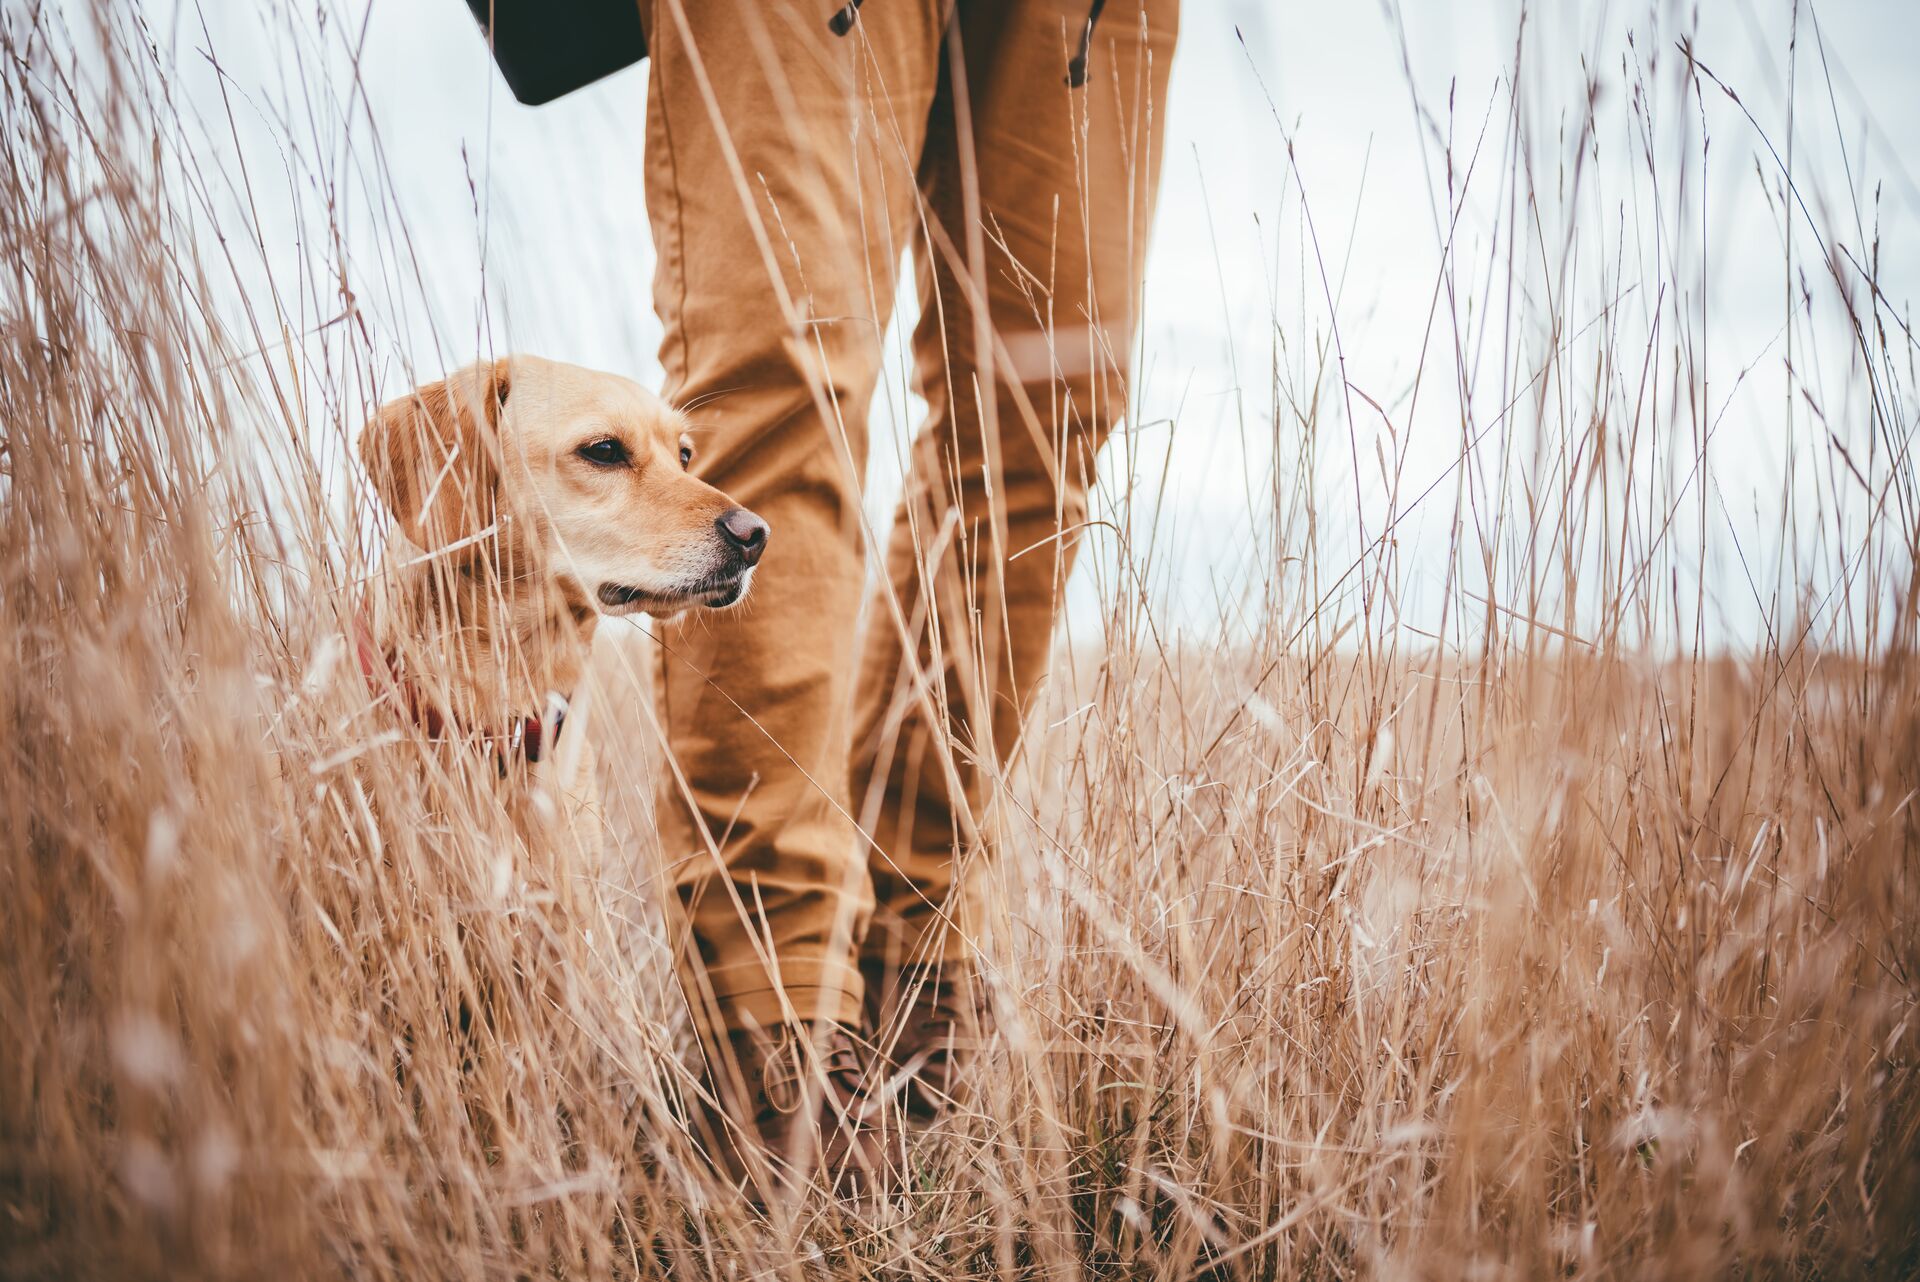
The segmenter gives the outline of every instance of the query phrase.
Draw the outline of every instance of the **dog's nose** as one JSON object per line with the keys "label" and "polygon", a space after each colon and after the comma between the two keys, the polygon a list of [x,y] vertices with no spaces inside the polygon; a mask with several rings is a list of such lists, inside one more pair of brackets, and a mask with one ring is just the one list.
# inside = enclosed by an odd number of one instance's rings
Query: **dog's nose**
{"label": "dog's nose", "polygon": [[765,548],[770,531],[767,523],[755,514],[743,508],[736,507],[725,512],[717,518],[715,524],[723,538],[739,555],[747,567],[755,567]]}

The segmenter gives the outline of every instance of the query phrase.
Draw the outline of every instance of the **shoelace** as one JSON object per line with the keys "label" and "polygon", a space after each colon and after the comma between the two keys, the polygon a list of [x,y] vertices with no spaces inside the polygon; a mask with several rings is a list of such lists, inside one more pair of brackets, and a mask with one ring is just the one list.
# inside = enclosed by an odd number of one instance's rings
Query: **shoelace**
{"label": "shoelace", "polygon": [[[1066,83],[1071,87],[1077,88],[1085,85],[1094,28],[1104,8],[1106,0],[1091,0],[1089,11],[1081,32],[1076,54],[1069,62]],[[829,18],[829,29],[837,36],[844,36],[850,32],[865,0],[849,0]]]}
{"label": "shoelace", "polygon": [[[773,1112],[787,1115],[800,1105],[806,1064],[799,1040],[790,1030],[783,1030],[780,1040],[766,1052],[761,1069],[763,1099]],[[849,1037],[836,1036],[816,1052],[821,1075],[847,1100],[859,1093],[865,1069]]]}
{"label": "shoelace", "polygon": [[968,1021],[979,1014],[979,997],[972,985],[961,982],[929,979],[922,981],[903,978],[900,990],[908,1008],[912,1031],[919,1034],[919,1040],[930,1042],[929,1062],[944,1063],[949,1053],[948,1034],[964,1034]]}
{"label": "shoelace", "polygon": [[[858,1096],[865,1078],[865,1068],[851,1045],[843,1042],[832,1049],[822,1059],[822,1070],[827,1079],[841,1092],[844,1098],[850,1100]],[[864,1117],[854,1117],[855,1122],[864,1123]]]}

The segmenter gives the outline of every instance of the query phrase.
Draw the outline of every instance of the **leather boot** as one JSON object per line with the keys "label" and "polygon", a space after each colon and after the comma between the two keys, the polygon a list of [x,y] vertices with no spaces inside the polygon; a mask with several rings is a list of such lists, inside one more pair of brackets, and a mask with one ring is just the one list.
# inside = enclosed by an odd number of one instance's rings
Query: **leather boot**
{"label": "leather boot", "polygon": [[723,1051],[709,1042],[706,1086],[720,1108],[703,1107],[703,1136],[717,1169],[760,1206],[779,1192],[796,1190],[821,1173],[834,1193],[863,1199],[882,1196],[890,1184],[886,1146],[877,1122],[879,1114],[863,1093],[868,1069],[853,1031],[835,1023],[802,1030],[784,1024],[774,1029],[735,1030],[727,1033]]}
{"label": "leather boot", "polygon": [[928,963],[897,968],[868,959],[861,964],[866,984],[866,1010],[878,1054],[885,1057],[889,1090],[898,1090],[903,1113],[917,1121],[932,1121],[952,1105],[969,1062],[978,1054],[991,1034],[992,1022],[983,987],[976,980],[971,966],[963,962]]}

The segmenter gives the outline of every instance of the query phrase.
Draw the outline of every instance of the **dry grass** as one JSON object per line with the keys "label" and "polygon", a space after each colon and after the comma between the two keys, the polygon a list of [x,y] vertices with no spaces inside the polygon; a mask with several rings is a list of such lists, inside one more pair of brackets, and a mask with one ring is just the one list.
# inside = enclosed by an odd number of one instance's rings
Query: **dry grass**
{"label": "dry grass", "polygon": [[[1006,1038],[969,1112],[916,1141],[907,1209],[880,1221],[816,1197],[758,1217],[715,1195],[681,1122],[690,1086],[638,840],[593,855],[521,845],[479,774],[381,720],[340,641],[364,555],[334,465],[379,389],[364,315],[302,341],[303,305],[338,310],[334,279],[229,306],[259,228],[222,226],[158,65],[121,17],[101,21],[102,58],[76,58],[53,20],[14,15],[7,26],[0,280],[0,682],[9,734],[0,773],[0,1271],[10,1276],[1221,1276],[1901,1276],[1920,1268],[1920,1090],[1914,1076],[1920,956],[1920,666],[1915,666],[1914,343],[1902,320],[1836,252],[1806,265],[1807,305],[1843,307],[1855,339],[1826,389],[1821,495],[1783,498],[1790,540],[1803,516],[1840,548],[1776,593],[1765,644],[1728,654],[1691,627],[1706,591],[1708,522],[1697,362],[1699,262],[1630,280],[1665,333],[1543,308],[1503,340],[1514,374],[1429,506],[1451,504],[1447,642],[1423,642],[1395,624],[1394,523],[1348,560],[1319,546],[1328,501],[1300,478],[1345,452],[1351,397],[1313,384],[1334,360],[1332,333],[1275,389],[1270,518],[1288,552],[1218,650],[1164,643],[1142,583],[1155,527],[1126,485],[1106,497],[1120,537],[1097,648],[1082,634],[990,819],[1001,847],[990,971]],[[1698,216],[1666,150],[1644,157],[1663,227]],[[1504,180],[1532,194],[1530,125],[1516,111]],[[1484,279],[1447,265],[1441,311]],[[1660,94],[1716,94],[1682,63]],[[490,1014],[463,1034],[449,1017],[465,1002]],[[354,289],[350,252],[315,250]],[[1815,217],[1781,190],[1783,221]]]}

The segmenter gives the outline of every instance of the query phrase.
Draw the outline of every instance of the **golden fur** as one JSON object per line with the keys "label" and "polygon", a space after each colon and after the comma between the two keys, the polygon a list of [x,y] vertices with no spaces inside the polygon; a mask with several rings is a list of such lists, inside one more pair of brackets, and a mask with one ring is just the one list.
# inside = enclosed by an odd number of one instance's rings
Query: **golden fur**
{"label": "golden fur", "polygon": [[370,596],[367,630],[415,705],[434,708],[457,733],[484,741],[532,718],[548,718],[557,698],[568,702],[565,727],[549,740],[532,775],[571,812],[590,808],[594,762],[585,746],[589,661],[600,615],[728,607],[744,597],[768,532],[764,524],[689,472],[692,450],[683,416],[630,379],[530,356],[513,356],[474,364],[384,405],[361,435],[360,451],[375,488],[395,519],[384,563]]}

